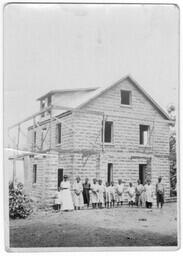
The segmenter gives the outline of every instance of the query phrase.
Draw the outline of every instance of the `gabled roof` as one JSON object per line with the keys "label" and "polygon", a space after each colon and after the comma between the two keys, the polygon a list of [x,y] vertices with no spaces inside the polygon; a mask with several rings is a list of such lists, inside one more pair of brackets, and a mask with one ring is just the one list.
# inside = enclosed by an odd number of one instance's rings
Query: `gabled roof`
{"label": "gabled roof", "polygon": [[58,94],[70,93],[77,92],[89,92],[97,90],[100,87],[92,87],[88,88],[80,88],[68,89],[56,90],[52,90],[42,96],[37,99],[37,100],[41,100],[51,95]]}
{"label": "gabled roof", "polygon": [[92,96],[90,93],[90,97],[86,98],[81,104],[77,106],[77,108],[81,108],[83,107],[90,102],[104,93],[112,88],[116,86],[123,81],[127,79],[131,81],[133,84],[144,96],[157,110],[165,119],[170,120],[169,116],[168,115],[160,106],[143,88],[139,85],[135,79],[133,79],[131,75],[127,75],[119,80],[113,84],[106,87],[102,87],[96,90],[92,93]]}
{"label": "gabled roof", "polygon": [[116,82],[114,84],[103,87],[95,87],[85,88],[73,89],[53,90],[51,91],[39,98],[37,99],[40,100],[50,95],[56,94],[60,94],[62,105],[72,109],[78,109],[82,108],[90,102],[98,97],[107,91],[118,85],[125,80],[130,80],[131,82],[139,92],[143,94],[144,96],[156,109],[165,119],[170,120],[169,116],[168,115],[150,95],[139,85],[135,79],[133,79],[131,75],[127,75]]}

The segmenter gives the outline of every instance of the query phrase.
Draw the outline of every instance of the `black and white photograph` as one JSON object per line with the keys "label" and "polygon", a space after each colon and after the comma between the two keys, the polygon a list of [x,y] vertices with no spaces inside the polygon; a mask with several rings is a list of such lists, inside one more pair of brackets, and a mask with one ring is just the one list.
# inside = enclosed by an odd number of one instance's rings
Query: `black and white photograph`
{"label": "black and white photograph", "polygon": [[4,174],[5,244],[6,250],[12,252],[25,251],[47,251],[86,250],[176,250],[180,247],[180,221],[179,212],[180,206],[179,149],[178,145],[179,135],[178,125],[179,118],[179,7],[175,4],[53,3],[12,3],[5,4],[3,12],[3,57],[4,145]]}

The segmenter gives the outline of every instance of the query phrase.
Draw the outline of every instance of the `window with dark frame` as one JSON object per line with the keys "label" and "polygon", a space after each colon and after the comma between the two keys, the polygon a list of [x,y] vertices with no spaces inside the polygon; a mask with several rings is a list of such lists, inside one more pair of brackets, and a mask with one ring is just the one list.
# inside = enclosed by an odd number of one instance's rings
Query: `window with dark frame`
{"label": "window with dark frame", "polygon": [[33,184],[36,184],[37,180],[37,164],[34,164],[33,167]]}
{"label": "window with dark frame", "polygon": [[[41,100],[41,104],[40,102],[41,106],[41,110],[44,110],[45,106],[45,100]],[[45,116],[45,112],[44,111],[41,115],[41,117],[44,117]]]}
{"label": "window with dark frame", "polygon": [[58,168],[58,177],[57,190],[59,188],[61,183],[63,180],[63,169],[62,168]]}
{"label": "window with dark frame", "polygon": [[101,136],[102,142],[104,138],[104,143],[112,143],[113,139],[113,122],[109,121],[107,121],[105,122],[104,133],[104,137],[103,134],[103,121],[102,124],[102,138]]}
{"label": "window with dark frame", "polygon": [[140,134],[140,145],[147,145],[149,142],[149,126],[147,125],[141,125],[139,126]]}
{"label": "window with dark frame", "polygon": [[131,91],[125,90],[121,90],[121,104],[124,105],[131,105]]}
{"label": "window with dark frame", "polygon": [[41,144],[43,147],[44,140],[45,142],[46,136],[47,128],[43,128],[41,132]]}
{"label": "window with dark frame", "polygon": [[61,123],[57,123],[56,128],[56,142],[57,144],[61,144],[62,138],[61,139],[62,135],[62,127]]}

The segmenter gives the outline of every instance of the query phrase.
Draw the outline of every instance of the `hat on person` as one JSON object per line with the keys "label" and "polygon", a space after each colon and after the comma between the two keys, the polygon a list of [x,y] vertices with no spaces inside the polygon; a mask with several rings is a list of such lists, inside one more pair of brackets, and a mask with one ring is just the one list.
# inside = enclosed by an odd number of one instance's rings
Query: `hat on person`
{"label": "hat on person", "polygon": [[62,177],[67,178],[68,178],[68,175],[65,175]]}

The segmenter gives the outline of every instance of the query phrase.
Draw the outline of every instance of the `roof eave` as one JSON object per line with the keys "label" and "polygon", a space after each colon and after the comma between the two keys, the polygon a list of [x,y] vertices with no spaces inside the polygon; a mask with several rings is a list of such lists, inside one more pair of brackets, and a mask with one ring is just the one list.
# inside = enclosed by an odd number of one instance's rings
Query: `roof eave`
{"label": "roof eave", "polygon": [[38,101],[43,99],[49,96],[49,95],[58,94],[62,94],[70,92],[70,93],[74,92],[78,92],[87,91],[85,92],[90,91],[94,91],[98,89],[100,87],[89,87],[87,88],[82,88],[70,89],[56,90],[52,90],[40,97],[36,99]]}

